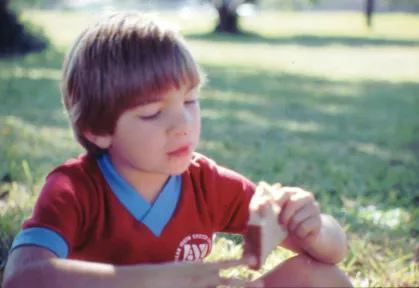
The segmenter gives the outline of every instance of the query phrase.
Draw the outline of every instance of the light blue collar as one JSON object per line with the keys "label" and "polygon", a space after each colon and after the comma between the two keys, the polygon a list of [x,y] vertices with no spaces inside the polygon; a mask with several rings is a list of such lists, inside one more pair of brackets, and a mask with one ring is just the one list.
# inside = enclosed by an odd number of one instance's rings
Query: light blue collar
{"label": "light blue collar", "polygon": [[97,162],[106,180],[110,186],[113,192],[122,204],[134,218],[146,225],[153,233],[156,237],[160,236],[164,228],[170,220],[176,208],[181,193],[182,181],[181,175],[171,176],[166,183],[155,202],[151,204],[140,195],[114,168],[107,154],[97,158]]}

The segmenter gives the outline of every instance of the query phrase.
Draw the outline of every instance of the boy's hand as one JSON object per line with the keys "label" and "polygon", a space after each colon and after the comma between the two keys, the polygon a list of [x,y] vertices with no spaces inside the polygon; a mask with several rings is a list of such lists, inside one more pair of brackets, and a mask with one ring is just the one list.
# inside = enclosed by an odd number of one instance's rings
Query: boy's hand
{"label": "boy's hand", "polygon": [[270,205],[274,202],[274,206],[279,213],[278,220],[282,227],[287,230],[289,238],[285,239],[281,246],[298,253],[305,252],[315,259],[321,262],[335,264],[339,263],[345,256],[347,252],[347,244],[345,232],[336,220],[332,216],[321,214],[318,202],[315,199],[313,193],[297,187],[282,187],[281,184],[274,184],[269,197],[260,197],[253,204],[252,209],[263,213],[265,205]]}
{"label": "boy's hand", "polygon": [[158,272],[154,276],[155,281],[151,286],[161,288],[171,287],[174,288],[202,288],[215,287],[219,285],[223,286],[246,287],[249,285],[252,287],[262,287],[260,283],[237,279],[228,279],[220,276],[220,270],[232,268],[241,265],[248,265],[248,261],[244,259],[242,260],[228,260],[219,262],[211,263],[181,262],[183,263],[171,263],[159,265]]}
{"label": "boy's hand", "polygon": [[313,193],[297,187],[283,187],[279,184],[274,185],[276,191],[274,194],[274,200],[281,208],[279,219],[280,224],[286,228],[290,234],[295,236],[308,245],[314,244],[321,230],[322,223],[319,205],[315,199]]}

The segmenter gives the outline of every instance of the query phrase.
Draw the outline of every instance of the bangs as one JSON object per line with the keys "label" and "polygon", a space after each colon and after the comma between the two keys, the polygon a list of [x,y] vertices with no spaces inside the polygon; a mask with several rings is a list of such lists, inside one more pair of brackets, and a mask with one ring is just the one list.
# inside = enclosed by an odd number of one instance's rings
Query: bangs
{"label": "bangs", "polygon": [[[163,97],[165,93],[172,89],[200,87],[205,83],[205,77],[186,47],[181,37],[172,31],[164,33],[157,29],[153,32],[151,27],[147,35],[141,35],[139,30],[132,29],[129,33],[119,34],[114,34],[112,39],[103,40],[99,37],[88,39],[93,42],[88,45],[90,49],[85,50],[83,60],[78,63],[83,67],[79,70],[82,74],[72,75],[83,85],[72,85],[81,89],[77,93],[83,94],[86,101],[83,106],[93,104],[89,101],[94,101],[95,108],[88,111],[84,108],[82,114],[78,119],[83,123],[87,123],[95,133],[112,133],[115,120],[125,111],[134,107],[158,100]],[[94,119],[103,119],[100,123]]]}
{"label": "bangs", "polygon": [[163,97],[165,93],[172,89],[201,87],[205,82],[205,76],[184,45],[178,38],[176,43],[169,34],[157,39],[148,39],[148,41],[134,41],[136,35],[124,38],[119,44],[119,49],[113,51],[114,59],[108,59],[101,68],[105,72],[101,75],[106,75],[102,81],[104,84],[104,89],[103,93],[113,95],[105,98],[111,99],[110,103],[106,103],[106,106],[113,107],[118,110],[126,110],[141,105],[158,100]]}
{"label": "bangs", "polygon": [[161,45],[155,47],[154,52],[146,58],[137,60],[132,62],[132,67],[124,66],[126,70],[122,73],[124,82],[120,88],[121,98],[126,98],[128,108],[149,103],[161,99],[169,90],[185,88],[187,89],[198,88],[205,84],[205,76],[198,66],[186,50],[178,46]]}

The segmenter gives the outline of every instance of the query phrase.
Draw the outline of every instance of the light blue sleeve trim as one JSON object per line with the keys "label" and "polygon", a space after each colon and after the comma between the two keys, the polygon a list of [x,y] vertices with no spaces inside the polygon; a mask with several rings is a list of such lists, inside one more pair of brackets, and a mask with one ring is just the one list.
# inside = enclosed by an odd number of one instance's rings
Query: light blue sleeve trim
{"label": "light blue sleeve trim", "polygon": [[60,258],[67,258],[69,251],[68,245],[64,238],[57,233],[49,229],[45,228],[34,227],[21,231],[16,237],[13,242],[11,250],[12,251],[18,247],[22,246],[31,245],[39,246],[47,249],[56,254]]}

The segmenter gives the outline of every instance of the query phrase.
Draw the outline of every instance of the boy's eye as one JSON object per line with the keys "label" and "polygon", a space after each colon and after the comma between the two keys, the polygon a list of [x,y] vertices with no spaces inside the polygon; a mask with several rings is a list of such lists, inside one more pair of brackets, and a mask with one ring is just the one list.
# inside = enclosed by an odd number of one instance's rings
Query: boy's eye
{"label": "boy's eye", "polygon": [[198,100],[196,98],[194,99],[185,100],[185,102],[184,102],[187,106],[189,104],[193,104],[197,103]]}
{"label": "boy's eye", "polygon": [[140,116],[141,119],[144,120],[151,120],[155,119],[161,114],[161,110],[159,110],[159,111],[151,115],[144,116]]}

